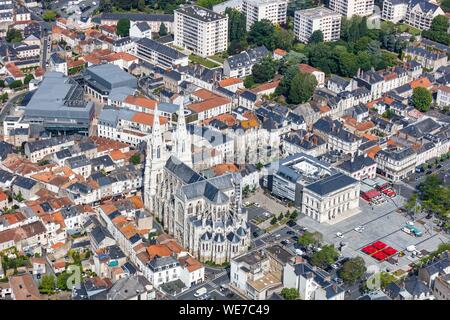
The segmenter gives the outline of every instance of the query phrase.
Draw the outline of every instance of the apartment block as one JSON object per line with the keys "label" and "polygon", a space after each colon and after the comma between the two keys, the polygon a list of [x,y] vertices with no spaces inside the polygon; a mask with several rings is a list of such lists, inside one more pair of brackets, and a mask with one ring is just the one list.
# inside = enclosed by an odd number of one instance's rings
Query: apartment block
{"label": "apartment block", "polygon": [[175,16],[174,29],[174,45],[185,48],[202,57],[207,57],[226,50],[228,43],[228,16],[219,14],[207,9],[194,5],[181,8],[174,11]]}
{"label": "apartment block", "polygon": [[341,18],[340,14],[327,8],[322,7],[313,8],[304,10],[299,10],[295,12],[294,29],[295,37],[300,41],[306,43],[308,42],[313,32],[320,30],[323,33],[324,41],[334,41],[339,40],[340,36]]}
{"label": "apartment block", "polygon": [[271,21],[274,24],[285,24],[287,17],[287,8],[288,0],[243,0],[242,7],[242,11],[246,16],[246,27],[249,31],[251,27],[256,21],[260,21],[264,19]]}
{"label": "apartment block", "polygon": [[334,11],[348,18],[350,18],[355,15],[358,16],[368,16],[372,14],[374,10],[374,0],[330,0],[329,4],[329,8]]}

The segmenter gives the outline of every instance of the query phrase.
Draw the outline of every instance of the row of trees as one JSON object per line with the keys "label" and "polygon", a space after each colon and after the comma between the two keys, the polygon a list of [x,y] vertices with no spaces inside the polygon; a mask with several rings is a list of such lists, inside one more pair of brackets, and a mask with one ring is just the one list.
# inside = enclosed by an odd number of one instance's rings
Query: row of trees
{"label": "row of trees", "polygon": [[100,0],[99,5],[99,11],[102,12],[125,11],[148,12],[163,12],[168,14],[172,14],[174,10],[178,8],[181,4],[185,4],[187,2],[184,0]]}
{"label": "row of trees", "polygon": [[443,15],[439,15],[434,18],[432,22],[431,27],[429,30],[425,30],[422,32],[422,36],[431,40],[442,43],[446,45],[450,45],[450,34],[447,33],[449,26],[448,18],[447,17]]}

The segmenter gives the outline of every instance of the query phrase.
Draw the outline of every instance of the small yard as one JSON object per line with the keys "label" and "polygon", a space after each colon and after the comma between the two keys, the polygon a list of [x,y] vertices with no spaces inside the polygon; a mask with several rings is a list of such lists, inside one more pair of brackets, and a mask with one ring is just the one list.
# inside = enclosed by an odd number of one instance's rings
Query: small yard
{"label": "small yard", "polygon": [[189,60],[195,63],[197,63],[206,67],[207,68],[212,68],[219,67],[219,64],[213,62],[202,57],[191,54],[189,57]]}
{"label": "small yard", "polygon": [[408,25],[404,24],[400,24],[399,26],[398,24],[398,30],[401,32],[406,32],[411,34],[415,36],[417,36],[421,34],[421,30],[418,29]]}
{"label": "small yard", "polygon": [[219,53],[219,54],[214,55],[209,57],[210,59],[219,62],[217,63],[223,64],[225,60],[226,59],[221,56],[223,55]]}

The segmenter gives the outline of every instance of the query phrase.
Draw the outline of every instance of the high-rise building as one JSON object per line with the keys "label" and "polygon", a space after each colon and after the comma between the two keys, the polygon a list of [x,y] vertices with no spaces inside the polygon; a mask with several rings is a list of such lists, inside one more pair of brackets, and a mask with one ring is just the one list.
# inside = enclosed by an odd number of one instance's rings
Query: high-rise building
{"label": "high-rise building", "polygon": [[288,0],[243,0],[242,7],[242,11],[246,16],[246,26],[248,31],[251,27],[256,21],[260,21],[264,19],[271,21],[274,24],[285,24],[287,17],[287,8]]}
{"label": "high-rise building", "polygon": [[329,4],[329,8],[338,13],[348,18],[350,18],[355,15],[358,16],[367,16],[372,14],[374,10],[374,0],[330,0]]}
{"label": "high-rise building", "polygon": [[339,40],[340,36],[341,19],[341,15],[329,9],[322,7],[313,8],[304,10],[299,10],[295,12],[294,29],[295,36],[299,41],[307,43],[309,40],[313,32],[320,30],[323,34],[324,41],[334,41]]}
{"label": "high-rise building", "polygon": [[185,48],[202,57],[207,57],[226,50],[228,43],[228,16],[219,14],[207,9],[194,5],[176,9],[175,11],[174,26],[174,45]]}

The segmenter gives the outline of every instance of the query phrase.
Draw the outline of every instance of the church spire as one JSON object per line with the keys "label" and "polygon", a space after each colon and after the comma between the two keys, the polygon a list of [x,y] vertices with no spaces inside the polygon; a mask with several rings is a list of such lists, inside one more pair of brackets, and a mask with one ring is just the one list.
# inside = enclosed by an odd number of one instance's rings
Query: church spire
{"label": "church spire", "polygon": [[184,98],[183,96],[179,107],[177,123],[176,130],[174,133],[174,139],[175,153],[177,158],[189,166],[192,166],[192,161],[191,148],[190,137],[187,131],[186,124],[184,108]]}

